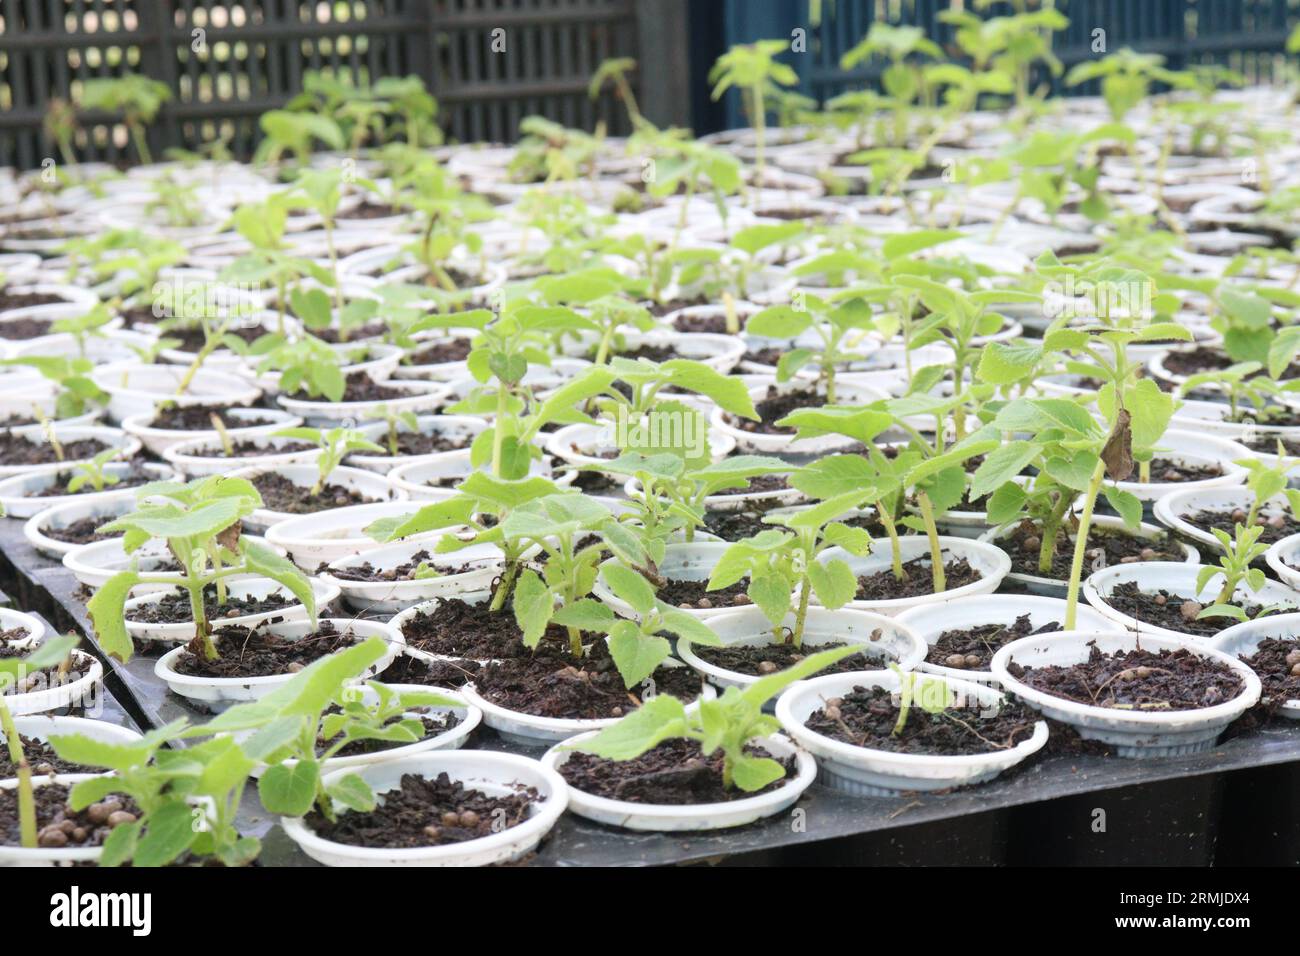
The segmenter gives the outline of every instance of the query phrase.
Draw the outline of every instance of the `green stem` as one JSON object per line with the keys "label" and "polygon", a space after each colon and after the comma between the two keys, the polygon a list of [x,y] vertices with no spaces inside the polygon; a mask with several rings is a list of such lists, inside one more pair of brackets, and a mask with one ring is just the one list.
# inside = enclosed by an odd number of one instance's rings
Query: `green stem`
{"label": "green stem", "polygon": [[797,648],[801,647],[810,599],[810,581],[806,572],[802,581],[798,608],[792,638],[792,645]]}
{"label": "green stem", "polygon": [[1095,503],[1105,475],[1105,462],[1099,461],[1093,472],[1086,494],[1084,506],[1076,536],[1067,595],[1067,606],[1064,624],[1065,630],[1073,630],[1076,624],[1078,596],[1082,573],[1082,569]]}
{"label": "green stem", "polygon": [[1056,546],[1057,537],[1065,515],[1073,501],[1071,494],[1062,493],[1058,502],[1044,521],[1041,531],[1042,535],[1039,549],[1038,570],[1045,576],[1050,574]]}
{"label": "green stem", "polygon": [[203,602],[203,594],[204,582],[200,580],[196,583],[186,583],[189,594],[192,616],[195,626],[196,634],[201,640],[205,658],[210,661],[218,658],[218,652],[211,635],[211,628],[206,616],[206,612]]}
{"label": "green stem", "polygon": [[21,739],[13,721],[12,715],[5,701],[0,696],[0,727],[5,735],[11,761],[15,766],[18,783],[17,790],[20,831],[20,843],[25,848],[37,848],[36,812],[31,769],[22,748]]}
{"label": "green stem", "polygon": [[946,590],[946,575],[944,569],[936,522],[930,500],[924,491],[918,494],[918,500],[930,547],[934,593],[939,594]]}
{"label": "green stem", "polygon": [[891,543],[892,558],[891,563],[895,579],[901,581],[905,576],[901,558],[901,545],[895,524],[889,511],[881,499],[874,504]]}

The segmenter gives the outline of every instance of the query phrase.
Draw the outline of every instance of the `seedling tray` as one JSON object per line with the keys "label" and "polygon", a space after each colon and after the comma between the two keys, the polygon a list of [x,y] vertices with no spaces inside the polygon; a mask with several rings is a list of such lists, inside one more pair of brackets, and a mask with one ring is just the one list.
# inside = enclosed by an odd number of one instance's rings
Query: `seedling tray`
{"label": "seedling tray", "polygon": [[[1201,754],[1146,760],[1081,755],[1039,757],[989,784],[947,793],[906,795],[895,798],[852,797],[815,784],[790,812],[743,828],[703,834],[641,834],[608,828],[567,814],[526,865],[545,866],[724,864],[754,865],[841,864],[926,865],[959,864],[1138,864],[1201,865],[1247,861],[1300,865],[1300,812],[1293,807],[1300,784],[1300,724],[1277,721]],[[76,629],[106,665],[106,718],[152,728],[185,715],[199,723],[209,716],[171,693],[153,673],[154,659],[139,656],[124,666],[106,658],[95,644],[78,583],[68,570],[37,553],[22,535],[20,521],[0,519],[0,584],[17,606],[43,615],[61,630]],[[312,865],[263,810],[250,787],[241,826],[264,839],[263,865]],[[509,745],[488,728],[478,728],[467,746],[539,756],[544,750]]]}

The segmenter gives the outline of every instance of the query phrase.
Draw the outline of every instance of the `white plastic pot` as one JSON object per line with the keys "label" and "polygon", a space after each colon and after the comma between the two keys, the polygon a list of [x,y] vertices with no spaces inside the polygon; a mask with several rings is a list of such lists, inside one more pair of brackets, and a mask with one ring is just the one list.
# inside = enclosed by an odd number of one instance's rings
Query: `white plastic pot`
{"label": "white plastic pot", "polygon": [[[1004,551],[986,542],[967,538],[939,535],[938,540],[944,562],[965,558],[973,569],[981,574],[979,580],[935,594],[925,594],[914,597],[883,600],[853,600],[846,606],[857,610],[870,611],[892,616],[913,607],[994,592],[1010,570],[1010,558]],[[845,561],[857,578],[889,570],[892,566],[892,549],[888,539],[876,541],[873,552],[864,557],[859,557],[837,548],[826,549],[818,558],[823,561],[837,558]],[[899,538],[901,557],[904,564],[918,558],[928,559],[930,554],[929,538],[924,535],[905,535]]]}
{"label": "white plastic pot", "polygon": [[[687,581],[706,581],[722,555],[732,545],[719,541],[698,541],[691,543],[671,543],[666,546],[664,557],[658,564],[659,572],[665,579]],[[638,617],[632,607],[615,595],[604,582],[603,575],[598,577],[593,589],[593,595],[621,616],[631,618]],[[709,621],[736,608],[735,604],[722,604],[719,598],[719,606],[707,609],[695,608],[681,608],[684,612],[702,620]]]}
{"label": "white plastic pot", "polygon": [[235,470],[256,468],[265,470],[314,461],[321,451],[317,447],[297,448],[297,446],[310,443],[297,439],[259,435],[234,442],[238,444],[245,443],[257,449],[260,453],[233,457],[225,454],[223,447],[218,439],[188,439],[174,444],[163,453],[164,459],[184,476],[191,479],[229,473]]}
{"label": "white plastic pot", "polygon": [[[139,440],[115,428],[98,425],[75,425],[55,424],[52,429],[54,438],[64,445],[81,440],[97,440],[107,448],[117,448],[117,458],[129,459],[139,451],[141,446]],[[21,475],[39,474],[52,469],[76,472],[78,464],[89,462],[89,458],[68,458],[62,461],[56,460],[39,464],[0,464],[0,479]],[[25,437],[33,443],[43,444],[48,442],[50,436],[43,425],[17,427],[10,430],[13,435]]]}
{"label": "white plastic pot", "polygon": [[[1260,643],[1266,639],[1276,639],[1296,642],[1295,647],[1300,649],[1300,614],[1294,613],[1268,616],[1259,620],[1243,622],[1225,630],[1208,641],[1208,646],[1235,658],[1248,657],[1255,653]],[[1275,712],[1278,716],[1300,721],[1300,699],[1292,698],[1280,703]]]}
{"label": "white plastic pot", "polygon": [[1278,579],[1293,589],[1300,591],[1300,533],[1287,537],[1273,544],[1264,555],[1265,562]]}
{"label": "white plastic pot", "polygon": [[92,519],[112,520],[136,509],[136,498],[133,490],[128,489],[108,495],[95,495],[91,501],[80,501],[76,495],[58,505],[52,506],[38,513],[26,521],[23,529],[25,538],[41,553],[55,560],[61,560],[64,555],[79,545],[66,542],[47,535],[48,531],[69,526],[83,519]]}
{"label": "white plastic pot", "polygon": [[[902,792],[927,792],[987,782],[1044,747],[1049,734],[1045,721],[1038,721],[1031,736],[1010,749],[970,755],[940,755],[897,753],[852,745],[812,731],[805,726],[809,716],[823,708],[827,700],[849,694],[856,687],[882,687],[896,694],[900,686],[899,676],[891,671],[868,671],[820,676],[791,685],[776,701],[776,715],[784,730],[801,746],[817,758],[822,784],[855,796],[896,796]],[[988,709],[999,708],[1006,699],[997,689],[964,680],[944,679],[950,688],[968,703],[974,701]]]}
{"label": "white plastic pot", "polygon": [[[338,466],[326,478],[326,485],[337,485],[372,500],[368,503],[406,500],[406,490],[396,487],[383,475],[358,468]],[[258,475],[273,472],[297,486],[310,489],[318,479],[319,470],[315,462],[272,466],[256,465],[231,472],[229,477],[237,477],[251,480]],[[244,527],[254,532],[262,533],[269,527],[299,515],[262,507],[243,519]],[[324,513],[319,511],[310,514]]]}
{"label": "white plastic pot", "polygon": [[[1151,757],[1185,755],[1210,750],[1225,727],[1257,702],[1261,689],[1259,679],[1249,667],[1232,656],[1213,649],[1205,643],[1150,634],[1074,631],[1021,639],[1001,648],[992,661],[993,672],[1006,690],[1047,717],[1071,725],[1084,739],[1094,739],[1113,746],[1121,757]],[[1176,711],[1142,711],[1101,707],[1072,701],[1037,690],[1012,676],[1008,666],[1013,663],[1023,667],[1069,666],[1086,661],[1094,644],[1103,654],[1139,649],[1154,652],[1185,649],[1198,656],[1226,664],[1242,677],[1243,685],[1240,693],[1230,700],[1208,707]]]}
{"label": "white plastic pot", "polygon": [[276,400],[284,410],[305,420],[309,425],[323,427],[336,427],[347,420],[354,423],[382,418],[382,409],[386,409],[394,414],[432,412],[442,404],[447,394],[447,384],[405,379],[389,379],[378,383],[404,393],[401,397],[369,401],[344,401],[312,400],[279,395]]}
{"label": "white plastic pot", "polygon": [[[816,778],[816,764],[811,755],[797,748],[781,735],[773,735],[757,742],[776,759],[795,758],[796,771],[777,788],[753,796],[715,803],[673,805],[632,802],[597,796],[569,786],[569,811],[598,823],[629,830],[652,832],[699,832],[742,826],[783,812],[793,805]],[[543,765],[558,771],[572,756],[571,746],[595,735],[588,732],[554,747],[541,758]]]}
{"label": "white plastic pot", "polygon": [[[59,848],[26,848],[16,845],[0,845],[0,866],[30,867],[93,865],[101,856],[104,847],[67,846]],[[56,777],[40,777],[33,780],[33,787],[60,785],[70,788],[81,781],[92,779],[96,774],[67,774]],[[16,789],[18,782],[16,778],[0,780],[0,789]]]}
{"label": "white plastic pot", "polygon": [[189,370],[185,367],[165,364],[146,364],[127,362],[103,366],[92,373],[91,378],[97,386],[109,394],[108,413],[114,421],[122,421],[133,416],[152,415],[159,403],[167,401],[183,407],[198,406],[226,407],[233,405],[250,405],[260,397],[262,391],[244,379],[233,374],[200,368],[183,392],[179,391]]}
{"label": "white plastic pot", "polygon": [[358,770],[344,769],[326,777],[327,783],[349,773],[358,773],[382,798],[385,791],[399,787],[402,776],[414,773],[431,780],[443,772],[466,787],[497,796],[513,794],[521,787],[536,789],[539,797],[527,821],[482,838],[443,846],[391,849],[359,847],[327,841],[311,831],[302,818],[280,818],[286,834],[312,859],[330,866],[481,866],[516,860],[532,850],[556,823],[568,804],[568,788],[559,774],[535,760],[518,755],[475,750],[458,751],[434,751],[367,765]]}
{"label": "white plastic pot", "polygon": [[[402,454],[395,456],[373,452],[354,452],[347,457],[346,462],[351,466],[390,475],[395,468],[411,464],[448,459],[464,456],[469,450],[474,438],[487,427],[487,422],[481,418],[463,415],[431,415],[417,415],[417,429],[420,434],[438,434],[465,441],[465,448],[415,455]],[[372,441],[387,448],[388,430],[386,423],[378,422],[363,426],[360,430]],[[397,430],[400,435],[409,431],[405,423],[398,422]]]}
{"label": "white plastic pot", "polygon": [[21,628],[25,633],[10,639],[11,643],[23,642],[29,644],[37,643],[43,638],[46,631],[46,625],[37,616],[6,608],[0,607],[0,631],[5,632]]}
{"label": "white plastic pot", "polygon": [[[40,714],[14,718],[15,728],[21,737],[47,742],[52,738],[77,735],[84,736],[99,742],[122,745],[128,745],[139,741],[142,735],[138,731],[102,720],[71,716]],[[0,745],[7,740],[0,728]],[[55,774],[60,781],[66,778],[67,774]],[[42,775],[33,779],[47,779],[52,775]]]}
{"label": "white plastic pot", "polygon": [[71,653],[72,663],[66,674],[60,678],[53,669],[29,676],[36,680],[30,688],[19,693],[5,692],[5,703],[14,716],[45,713],[69,707],[94,705],[102,692],[103,668],[99,660],[86,651],[75,649]]}
{"label": "white plastic pot", "polygon": [[[928,646],[932,646],[944,632],[955,630],[964,630],[996,624],[1010,626],[1021,616],[1028,614],[1031,628],[1035,630],[1054,622],[1063,628],[1067,605],[1066,600],[1043,596],[989,594],[919,606],[897,615],[896,621],[911,628]],[[923,660],[916,666],[919,670],[953,679],[984,683],[995,683],[996,679],[991,670],[959,669]],[[1124,630],[1121,626],[1105,617],[1091,607],[1081,604],[1076,609],[1076,629],[1095,631]]]}
{"label": "white plastic pot", "polygon": [[[154,413],[127,417],[121,424],[122,430],[140,439],[146,449],[156,455],[164,455],[170,448],[187,441],[205,443],[207,447],[220,447],[220,436],[215,429],[185,431],[152,427]],[[266,436],[283,429],[295,427],[302,424],[302,419],[278,409],[237,407],[228,408],[222,415],[227,424],[226,433],[234,443],[258,436]],[[243,426],[239,422],[269,420],[270,424]]]}
{"label": "white plastic pot", "polygon": [[[1023,586],[1034,594],[1056,598],[1065,598],[1068,588],[1068,581],[1036,575],[1025,574],[1011,570],[1006,579]],[[1120,517],[1093,513],[1092,527],[1126,533],[1126,526]],[[1169,547],[1179,549],[1184,553],[1185,563],[1196,565],[1200,563],[1200,555],[1195,547],[1166,535]],[[988,530],[978,540],[1000,545],[1015,531],[1015,524]],[[1159,526],[1144,522],[1139,527],[1144,538],[1165,534]],[[1074,539],[1070,538],[1072,548]]]}
{"label": "white plastic pot", "polygon": [[[1229,513],[1239,508],[1248,512],[1254,501],[1254,493],[1243,485],[1205,489],[1191,489],[1170,494],[1156,501],[1153,507],[1154,516],[1164,525],[1180,536],[1193,539],[1211,555],[1224,554],[1224,548],[1213,534],[1183,518],[1204,511],[1225,511]],[[1276,514],[1284,514],[1288,509],[1286,498],[1279,494],[1263,504],[1259,512],[1260,517],[1266,519]]]}
{"label": "white plastic pot", "polygon": [[[269,542],[284,549],[302,569],[314,572],[318,566],[380,547],[382,543],[367,535],[364,529],[378,519],[415,514],[419,507],[413,502],[393,501],[352,506],[308,515],[295,516],[277,523],[267,530],[266,537]],[[447,529],[440,529],[426,535],[414,536],[409,540],[425,540],[446,533]]]}
{"label": "white plastic pot", "polygon": [[[187,650],[183,644],[159,658],[155,665],[155,674],[175,693],[218,712],[234,703],[259,699],[292,679],[296,675],[291,673],[239,678],[219,678],[187,676],[174,669],[175,662]],[[321,618],[314,627],[310,621],[290,621],[265,625],[262,630],[290,639],[298,639],[308,635],[327,623],[332,624],[340,634],[353,635],[357,642],[379,636],[387,645],[385,653],[362,674],[360,679],[365,680],[383,671],[404,647],[404,637],[385,623],[357,619],[333,619]]]}
{"label": "white plastic pot", "polygon": [[468,565],[467,571],[414,580],[366,582],[352,581],[326,572],[319,577],[337,585],[341,590],[344,602],[355,610],[384,614],[394,614],[437,598],[459,596],[489,588],[504,568],[502,551],[493,544],[473,545],[458,551],[442,554],[435,553],[430,542],[403,541],[332,562],[330,570],[341,570],[368,562],[373,568],[384,570],[408,563],[417,552],[426,551],[429,555],[427,562],[432,568],[457,568]]}
{"label": "white plastic pot", "polygon": [[[713,427],[734,439],[736,448],[745,453],[815,455],[842,450],[856,443],[845,436],[831,434],[795,440],[793,433],[752,432],[736,427],[732,416],[720,408],[715,408],[711,422]],[[888,394],[880,390],[843,382],[836,382],[836,405],[862,405],[889,398]],[[805,381],[793,381],[774,385],[778,392],[807,389],[810,385]],[[767,397],[768,386],[750,389],[750,397],[756,404]]]}
{"label": "white plastic pot", "polygon": [[[238,626],[252,628],[263,622],[275,620],[286,621],[306,621],[308,616],[306,606],[294,599],[288,589],[269,579],[251,576],[226,578],[229,596],[264,598],[273,593],[283,594],[290,602],[280,608],[265,612],[215,619],[210,622],[215,628]],[[187,643],[195,637],[194,622],[164,623],[150,623],[132,617],[139,611],[159,602],[169,591],[158,589],[128,599],[125,604],[124,616],[127,629],[133,638],[143,641],[157,641],[169,643]],[[337,585],[313,577],[310,581],[315,600],[318,617],[327,617],[327,609],[340,593]]]}
{"label": "white plastic pot", "polygon": [[[904,670],[914,670],[925,657],[926,645],[911,629],[894,619],[880,614],[844,609],[831,611],[812,606],[807,613],[802,643],[811,655],[824,644],[861,644],[870,656],[886,662],[894,661]],[[759,609],[751,605],[741,609],[733,609],[708,621],[709,625],[725,646],[761,646],[773,643],[775,639],[773,626]],[[700,658],[690,638],[678,637],[677,654],[716,686],[745,688],[759,679],[759,675],[751,675],[723,668]],[[793,629],[795,616],[792,611],[782,622],[784,628]]]}
{"label": "white plastic pot", "polygon": [[[1213,603],[1223,583],[1222,573],[1215,574],[1199,592],[1195,584],[1201,565],[1167,562],[1147,562],[1114,566],[1094,573],[1084,580],[1081,589],[1083,598],[1106,618],[1139,635],[1155,635],[1163,638],[1197,641],[1201,638],[1142,622],[1112,607],[1107,601],[1109,594],[1118,584],[1134,582],[1142,593],[1153,593],[1160,590],[1186,598],[1193,598],[1207,607]],[[1285,585],[1269,581],[1258,591],[1253,593],[1243,583],[1234,593],[1234,602],[1266,606],[1277,604],[1300,607],[1300,594]]]}

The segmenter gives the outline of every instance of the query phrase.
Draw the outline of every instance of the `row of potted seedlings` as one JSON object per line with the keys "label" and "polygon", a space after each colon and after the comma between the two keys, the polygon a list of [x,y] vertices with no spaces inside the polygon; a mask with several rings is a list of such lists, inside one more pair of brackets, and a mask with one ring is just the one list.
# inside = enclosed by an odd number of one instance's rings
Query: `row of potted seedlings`
{"label": "row of potted seedlings", "polygon": [[[246,864],[260,845],[237,830],[236,811],[248,785],[308,855],[330,864],[492,863],[526,855],[566,811],[621,829],[700,830],[743,825],[788,808],[812,782],[876,797],[982,783],[1075,733],[1137,758],[1204,751],[1247,710],[1294,715],[1300,670],[1294,470],[1294,219],[1284,201],[1295,148],[1275,148],[1283,93],[1227,94],[1237,111],[1182,109],[1214,92],[1193,94],[974,111],[974,99],[839,102],[790,126],[692,142],[651,127],[625,96],[637,133],[625,143],[530,121],[520,146],[502,151],[398,141],[354,156],[363,178],[345,177],[335,154],[310,155],[288,112],[269,125],[274,162],[145,165],[120,178],[87,170],[57,191],[16,176],[17,214],[2,236],[0,501],[33,545],[85,585],[97,650],[120,661],[146,655],[168,688],[210,719],[127,733],[76,717],[49,717],[103,677],[98,660],[19,612],[5,612],[0,671],[15,682],[0,708],[10,767],[0,788],[0,840],[6,860]],[[239,202],[185,215],[143,197],[180,182],[195,196],[209,180],[238,185]],[[1268,143],[1273,193],[1229,187],[1231,161]],[[729,53],[720,75],[778,78],[762,45]],[[480,723],[541,759],[462,748]],[[1181,152],[1189,122],[1203,148],[1211,117],[1224,127],[1209,156]],[[646,186],[628,162],[651,154],[673,175]],[[937,80],[917,46],[900,53],[899,69]],[[91,179],[133,225],[108,229]],[[1149,81],[1153,66],[1119,55],[1100,62]],[[322,102],[311,117],[347,128]],[[1154,168],[1159,199],[1136,187]],[[865,52],[891,48],[874,29]]]}

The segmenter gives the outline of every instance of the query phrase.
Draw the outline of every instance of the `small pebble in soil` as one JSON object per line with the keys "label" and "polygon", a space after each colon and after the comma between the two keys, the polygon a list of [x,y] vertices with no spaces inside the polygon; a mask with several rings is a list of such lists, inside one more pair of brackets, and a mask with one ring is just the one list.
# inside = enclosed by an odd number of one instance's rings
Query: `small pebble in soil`
{"label": "small pebble in soil", "polygon": [[1202,610],[1202,605],[1195,601],[1186,601],[1181,605],[1180,612],[1185,621],[1194,621]]}

